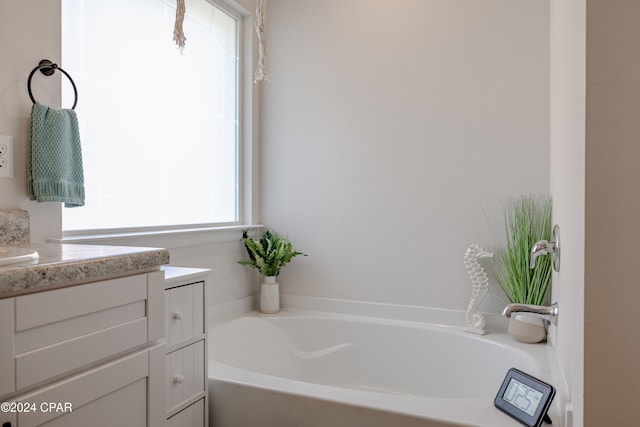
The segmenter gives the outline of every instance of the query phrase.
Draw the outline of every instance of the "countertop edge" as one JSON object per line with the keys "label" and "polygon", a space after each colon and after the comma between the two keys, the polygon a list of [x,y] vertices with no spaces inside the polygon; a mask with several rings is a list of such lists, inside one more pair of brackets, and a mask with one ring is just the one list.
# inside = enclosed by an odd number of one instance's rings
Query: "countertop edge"
{"label": "countertop edge", "polygon": [[[75,251],[73,257],[66,259],[62,256],[58,259],[52,256],[41,258],[41,262],[26,264],[18,264],[0,269],[0,299],[35,292],[44,291],[60,287],[74,285],[128,275],[137,274],[160,269],[161,265],[168,264],[170,259],[169,250],[160,248],[118,247],[103,246],[46,244],[34,246],[37,251],[45,251],[49,248],[57,249],[61,252],[65,248]],[[81,256],[83,249],[87,250],[86,259]]]}

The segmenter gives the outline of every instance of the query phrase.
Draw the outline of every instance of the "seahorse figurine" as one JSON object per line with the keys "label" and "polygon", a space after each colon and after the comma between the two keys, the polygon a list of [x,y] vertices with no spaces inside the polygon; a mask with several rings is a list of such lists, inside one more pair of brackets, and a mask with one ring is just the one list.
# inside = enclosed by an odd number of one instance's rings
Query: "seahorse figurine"
{"label": "seahorse figurine", "polygon": [[464,257],[464,264],[472,283],[472,295],[466,311],[466,321],[467,323],[466,332],[469,332],[484,335],[489,331],[485,328],[486,322],[484,315],[478,312],[479,307],[488,292],[489,284],[489,280],[486,272],[478,260],[484,258],[488,258],[493,257],[493,253],[486,251],[483,247],[478,244],[471,244],[467,250]]}

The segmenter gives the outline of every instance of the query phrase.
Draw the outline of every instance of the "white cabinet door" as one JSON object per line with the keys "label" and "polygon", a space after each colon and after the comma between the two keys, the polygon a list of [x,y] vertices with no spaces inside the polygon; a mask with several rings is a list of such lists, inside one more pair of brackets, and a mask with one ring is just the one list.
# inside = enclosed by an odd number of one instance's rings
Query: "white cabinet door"
{"label": "white cabinet door", "polygon": [[10,298],[0,300],[0,387],[0,396],[11,393],[15,390],[15,376],[13,356],[14,352],[14,322],[15,318],[14,311],[14,298]]}
{"label": "white cabinet door", "polygon": [[205,331],[204,300],[204,282],[200,282],[182,286],[166,290],[165,303],[166,307],[165,312],[166,325],[165,329],[168,347],[183,342],[202,335]]}
{"label": "white cabinet door", "polygon": [[[137,348],[164,335],[164,298],[163,271],[136,275],[15,297],[15,329],[11,340],[6,341],[0,324],[0,339],[12,344],[15,372],[15,391],[57,379],[69,372],[107,360],[130,349]],[[0,350],[0,368],[3,364],[4,350]],[[5,387],[0,380],[0,397]]]}
{"label": "white cabinet door", "polygon": [[168,419],[167,427],[203,427],[205,422],[205,399],[203,398],[184,409],[175,415]]}
{"label": "white cabinet door", "polygon": [[166,345],[161,340],[164,335],[164,272],[156,271],[4,299],[0,299],[0,402],[9,402],[15,410],[10,412],[0,411],[0,427],[9,422],[12,427],[84,427],[91,426],[164,427],[166,423],[165,397],[166,389]]}
{"label": "white cabinet door", "polygon": [[[121,358],[68,378],[28,394],[15,398],[16,402],[32,405],[35,411],[17,413],[18,427],[34,427],[38,426],[59,427],[110,427],[120,425],[130,427],[157,427],[149,422],[148,399],[150,395],[149,362],[150,350],[145,350]],[[162,406],[155,404],[156,408]]]}
{"label": "white cabinet door", "polygon": [[[141,379],[112,393],[108,394],[69,413],[40,425],[48,427],[105,427],[120,426],[147,427],[146,406],[146,379]],[[21,421],[18,427],[24,426]]]}
{"label": "white cabinet door", "polygon": [[204,345],[205,341],[202,340],[168,354],[166,361],[166,381],[167,393],[166,397],[167,403],[166,407],[170,410],[174,409],[205,391],[206,382],[205,373],[206,350]]}

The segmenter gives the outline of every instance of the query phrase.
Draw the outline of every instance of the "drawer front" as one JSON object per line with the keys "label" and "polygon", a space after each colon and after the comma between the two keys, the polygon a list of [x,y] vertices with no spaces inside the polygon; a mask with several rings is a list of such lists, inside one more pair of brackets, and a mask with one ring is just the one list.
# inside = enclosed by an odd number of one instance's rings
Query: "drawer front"
{"label": "drawer front", "polygon": [[167,354],[166,365],[167,404],[166,409],[170,411],[190,399],[205,391],[206,371],[205,365],[206,355],[205,341],[201,340],[190,345]]}
{"label": "drawer front", "polygon": [[162,283],[163,273],[159,271],[64,288],[15,298],[15,311],[14,354],[16,391],[60,376],[145,344],[155,335],[161,334],[164,327],[162,320],[163,294]]}
{"label": "drawer front", "polygon": [[166,307],[165,314],[165,327],[167,343],[170,346],[185,341],[203,334],[205,330],[204,319],[204,282],[198,282],[191,284],[172,288],[167,290],[165,296],[165,303]]}
{"label": "drawer front", "polygon": [[[114,425],[147,426],[147,389],[146,380],[149,374],[149,362],[148,351],[143,351],[117,360],[71,377],[38,391],[18,397],[14,401],[35,404],[36,411],[18,413],[18,426],[23,427],[37,426],[49,422],[53,426],[76,427],[94,425],[97,419],[107,420]],[[61,403],[60,407],[49,410],[40,410],[42,404],[46,405],[50,402]]]}
{"label": "drawer front", "polygon": [[119,306],[137,301],[146,300],[147,290],[147,275],[135,275],[116,279],[103,281],[22,296],[16,298],[16,331],[20,331],[49,324]]}
{"label": "drawer front", "polygon": [[16,356],[16,371],[17,389],[38,383],[49,378],[53,378],[80,367],[84,366],[143,344],[147,342],[146,318],[135,320],[135,321],[66,341],[31,352]]}
{"label": "drawer front", "polygon": [[167,427],[205,427],[205,410],[206,410],[204,397],[168,419],[167,423]]}

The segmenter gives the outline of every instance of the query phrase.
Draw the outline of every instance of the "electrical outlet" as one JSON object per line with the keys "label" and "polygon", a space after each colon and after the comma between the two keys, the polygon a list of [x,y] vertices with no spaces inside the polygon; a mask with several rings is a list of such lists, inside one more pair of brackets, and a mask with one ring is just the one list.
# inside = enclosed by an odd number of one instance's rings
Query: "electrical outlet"
{"label": "electrical outlet", "polygon": [[0,135],[0,178],[14,178],[13,162],[14,164],[14,145],[12,136],[8,136]]}

